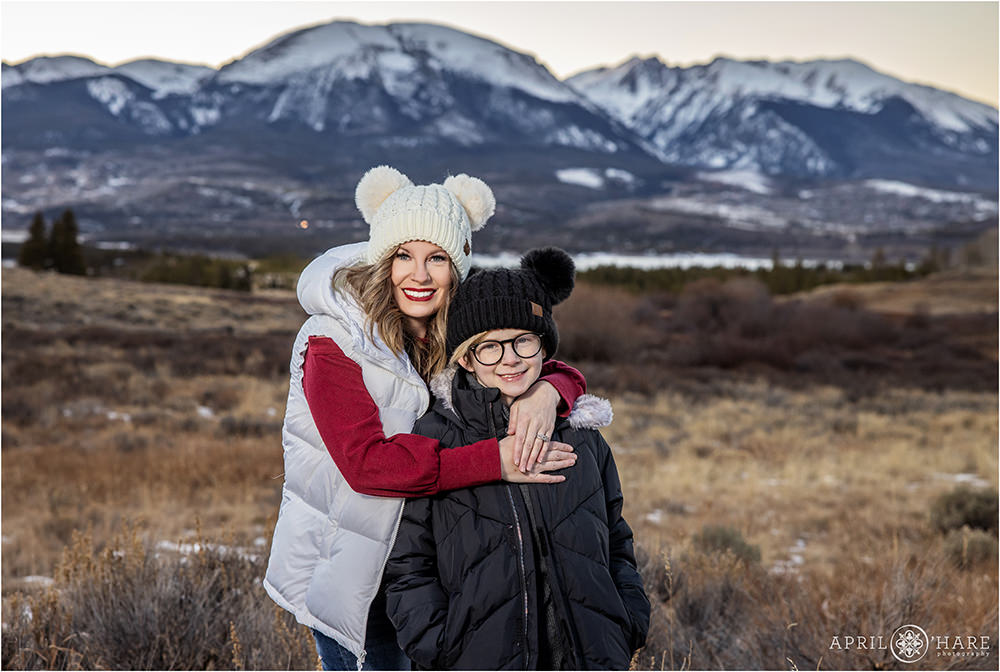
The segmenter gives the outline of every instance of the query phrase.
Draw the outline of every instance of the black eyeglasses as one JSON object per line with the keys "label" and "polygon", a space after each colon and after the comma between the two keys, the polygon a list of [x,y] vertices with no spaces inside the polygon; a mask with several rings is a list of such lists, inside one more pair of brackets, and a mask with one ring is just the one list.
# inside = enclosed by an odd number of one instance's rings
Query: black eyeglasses
{"label": "black eyeglasses", "polygon": [[509,343],[517,356],[524,359],[532,358],[538,354],[542,347],[541,335],[533,333],[525,333],[510,339],[500,341],[492,340],[485,340],[474,347],[472,352],[477,361],[484,366],[491,366],[500,362],[503,358],[505,345]]}

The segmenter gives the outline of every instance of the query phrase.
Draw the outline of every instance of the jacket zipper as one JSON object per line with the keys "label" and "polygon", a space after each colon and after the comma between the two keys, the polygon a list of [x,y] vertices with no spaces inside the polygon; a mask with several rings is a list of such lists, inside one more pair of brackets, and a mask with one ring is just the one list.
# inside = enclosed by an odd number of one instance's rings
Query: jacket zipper
{"label": "jacket zipper", "polygon": [[532,496],[526,485],[519,486],[527,511],[530,524],[537,538],[543,562],[547,564],[547,574],[554,602],[557,606],[566,635],[569,640],[569,647],[575,659],[576,669],[587,669],[586,662],[572,616],[571,611],[561,585],[561,579],[554,552],[548,552],[552,545],[547,531],[534,507]]}
{"label": "jacket zipper", "polygon": [[529,669],[529,662],[530,656],[529,649],[528,628],[529,606],[529,599],[526,580],[526,573],[522,532],[521,526],[512,494],[510,485],[506,485],[506,489],[509,501],[512,509],[517,535],[520,570],[520,576],[522,591],[524,618],[523,617],[524,662],[524,669]]}
{"label": "jacket zipper", "polygon": [[[523,607],[523,630],[522,634],[523,640],[524,670],[529,669],[530,657],[528,631],[529,605],[529,598],[527,586],[522,529],[510,486],[508,483],[505,489],[512,509],[518,544],[518,555],[520,570],[520,579],[522,591]],[[493,415],[493,402],[488,403],[488,418],[489,426],[492,436],[498,437]]]}

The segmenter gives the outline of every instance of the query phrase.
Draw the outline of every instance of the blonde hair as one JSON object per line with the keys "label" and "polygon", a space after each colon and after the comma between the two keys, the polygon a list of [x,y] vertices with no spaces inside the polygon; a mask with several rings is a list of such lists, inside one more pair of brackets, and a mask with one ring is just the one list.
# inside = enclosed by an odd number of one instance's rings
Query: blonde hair
{"label": "blonde hair", "polygon": [[393,248],[377,262],[338,269],[333,276],[334,290],[347,289],[353,294],[366,316],[365,325],[373,341],[376,327],[382,339],[395,355],[405,352],[420,375],[426,381],[444,369],[446,364],[446,331],[448,307],[457,290],[460,281],[454,263],[449,260],[452,283],[441,307],[427,323],[426,343],[407,331],[405,316],[395,300],[391,278],[392,266],[398,248]]}
{"label": "blonde hair", "polygon": [[471,351],[482,341],[489,332],[484,331],[468,338],[456,347],[448,361],[448,367],[458,364],[460,360],[468,356]]}

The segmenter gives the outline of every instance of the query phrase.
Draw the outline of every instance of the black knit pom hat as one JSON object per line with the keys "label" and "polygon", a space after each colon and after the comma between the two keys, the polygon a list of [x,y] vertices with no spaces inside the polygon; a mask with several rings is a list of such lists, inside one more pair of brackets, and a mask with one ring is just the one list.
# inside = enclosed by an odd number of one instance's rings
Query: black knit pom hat
{"label": "black knit pom hat", "polygon": [[496,269],[473,271],[459,287],[456,295],[451,301],[448,314],[446,343],[448,358],[462,342],[479,333],[496,329],[524,329],[541,334],[547,360],[555,354],[559,340],[558,331],[552,316],[552,307],[569,297],[574,287],[575,266],[571,257],[560,248],[550,247],[531,250],[522,257],[519,269]]}

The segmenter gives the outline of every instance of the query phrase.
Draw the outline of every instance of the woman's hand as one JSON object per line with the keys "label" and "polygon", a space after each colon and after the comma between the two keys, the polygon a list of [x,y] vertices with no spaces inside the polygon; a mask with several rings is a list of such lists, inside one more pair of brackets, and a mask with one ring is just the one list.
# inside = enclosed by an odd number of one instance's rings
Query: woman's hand
{"label": "woman's hand", "polygon": [[516,441],[513,453],[514,464],[524,473],[528,473],[532,465],[540,463],[546,459],[547,445],[554,429],[557,408],[561,400],[560,395],[550,383],[540,380],[535,383],[511,405],[508,434],[515,436]]}
{"label": "woman's hand", "polygon": [[514,450],[516,437],[509,436],[499,441],[502,476],[502,480],[514,483],[557,483],[565,480],[565,476],[544,473],[573,466],[576,462],[577,456],[571,445],[560,442],[548,442],[548,448],[544,457],[539,461],[535,463],[525,472],[521,471],[514,461]]}

